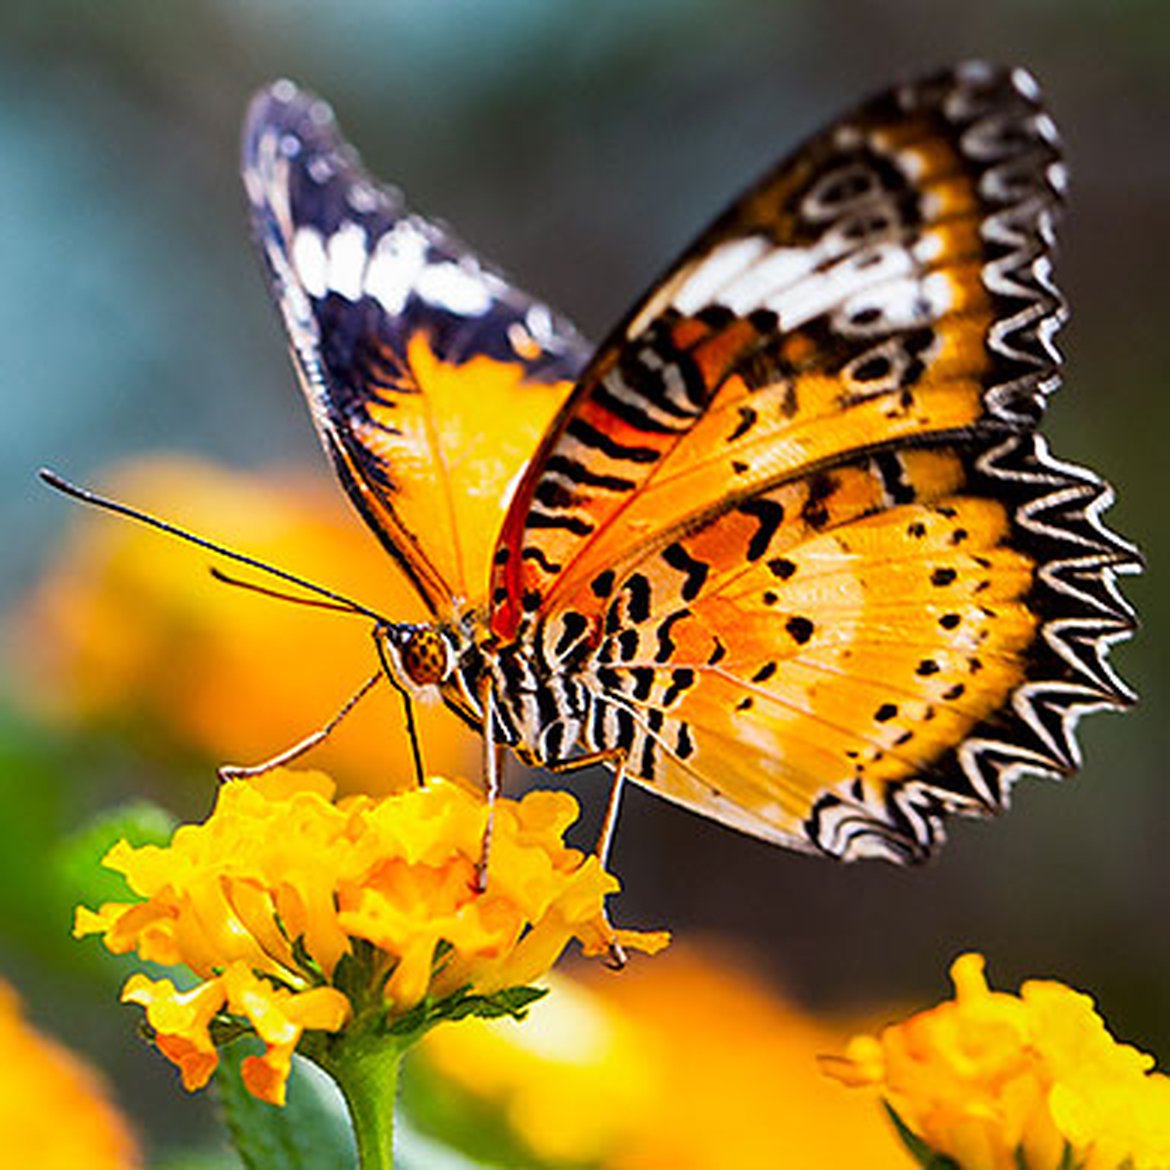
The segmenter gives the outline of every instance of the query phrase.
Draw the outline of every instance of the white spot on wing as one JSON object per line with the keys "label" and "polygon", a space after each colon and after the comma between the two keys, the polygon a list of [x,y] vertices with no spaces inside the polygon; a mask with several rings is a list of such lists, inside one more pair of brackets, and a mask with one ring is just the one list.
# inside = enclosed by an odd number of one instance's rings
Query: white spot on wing
{"label": "white spot on wing", "polygon": [[942,317],[953,305],[952,285],[950,280],[944,272],[933,272],[923,278],[920,284],[920,293],[929,305],[932,314],[935,319]]}
{"label": "white spot on wing", "polygon": [[1046,114],[1042,113],[1035,116],[1033,123],[1035,129],[1039,136],[1051,145],[1059,144],[1060,136],[1054,121]]}
{"label": "white spot on wing", "polygon": [[460,315],[478,316],[487,312],[492,302],[491,292],[482,275],[455,262],[447,262],[425,266],[419,274],[416,285],[418,295],[432,305]]}
{"label": "white spot on wing", "polygon": [[745,314],[764,306],[771,308],[778,294],[806,280],[817,262],[817,257],[811,250],[799,248],[783,248],[774,250],[763,259],[749,268],[725,290],[720,301],[739,314]]}
{"label": "white spot on wing", "polygon": [[323,297],[327,287],[327,257],[321,234],[314,228],[302,227],[297,230],[292,242],[292,260],[298,279],[307,292],[314,297]]}
{"label": "white spot on wing", "polygon": [[554,326],[551,312],[547,307],[541,304],[534,304],[528,311],[525,318],[525,323],[529,332],[537,343],[547,348],[554,339]]}
{"label": "white spot on wing", "polygon": [[346,192],[347,201],[352,209],[360,214],[374,211],[378,204],[378,198],[376,190],[366,183],[356,182]]}
{"label": "white spot on wing", "polygon": [[330,181],[336,173],[335,163],[329,158],[323,155],[315,155],[309,159],[306,168],[307,172],[312,180],[319,185],[324,185]]}
{"label": "white spot on wing", "polygon": [[365,292],[377,300],[389,315],[400,314],[419,276],[425,266],[427,243],[423,235],[407,220],[403,220],[382,236],[375,247],[366,272]]}
{"label": "white spot on wing", "polygon": [[915,260],[920,264],[924,266],[937,259],[943,254],[945,245],[942,235],[931,232],[924,235],[912,245],[912,250]]}
{"label": "white spot on wing", "polygon": [[1033,75],[1024,68],[1018,67],[1012,70],[1011,77],[1012,84],[1017,91],[1028,100],[1037,101],[1041,95],[1039,86]]}
{"label": "white spot on wing", "polygon": [[753,263],[769,249],[768,241],[760,237],[752,236],[722,243],[699,263],[674,295],[674,307],[684,313],[692,313],[711,303],[719,291],[738,274]]}
{"label": "white spot on wing", "polygon": [[328,287],[348,300],[355,301],[362,295],[363,278],[368,258],[367,245],[367,233],[361,225],[353,222],[346,222],[331,236],[327,246],[328,262]]}
{"label": "white spot on wing", "polygon": [[[933,273],[924,278],[906,277],[863,290],[846,299],[834,319],[834,326],[844,333],[851,334],[912,328],[939,320],[952,306],[952,295],[949,280],[943,273]],[[858,327],[853,322],[868,310],[879,314],[874,323]]]}
{"label": "white spot on wing", "polygon": [[893,245],[884,245],[856,253],[821,273],[814,273],[765,301],[765,306],[778,314],[782,328],[792,328],[814,318],[839,305],[854,294],[909,274],[913,271],[913,258],[905,248]]}

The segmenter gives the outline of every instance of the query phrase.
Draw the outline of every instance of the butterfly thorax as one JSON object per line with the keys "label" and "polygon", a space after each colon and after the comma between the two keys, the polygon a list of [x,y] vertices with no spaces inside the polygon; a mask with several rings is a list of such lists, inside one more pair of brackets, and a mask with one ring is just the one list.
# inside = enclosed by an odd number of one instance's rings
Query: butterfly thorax
{"label": "butterfly thorax", "polygon": [[558,764],[579,750],[603,750],[609,746],[603,723],[590,730],[590,716],[603,711],[594,650],[588,637],[579,641],[571,654],[549,656],[540,638],[527,633],[519,639],[501,644],[489,631],[486,614],[469,610],[450,622],[432,624],[386,624],[377,631],[388,673],[399,688],[420,699],[438,697],[475,730],[484,730],[490,702],[494,742],[513,748],[526,763]]}

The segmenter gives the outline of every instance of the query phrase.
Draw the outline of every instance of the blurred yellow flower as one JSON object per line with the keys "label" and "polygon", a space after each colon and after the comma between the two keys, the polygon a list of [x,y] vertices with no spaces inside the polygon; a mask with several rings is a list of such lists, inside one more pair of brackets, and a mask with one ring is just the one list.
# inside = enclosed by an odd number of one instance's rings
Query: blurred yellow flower
{"label": "blurred yellow flower", "polygon": [[841,1045],[851,1028],[803,1013],[734,962],[721,943],[703,949],[676,947],[653,964],[584,982],[557,977],[551,994],[534,1008],[531,1028],[508,1021],[476,1021],[457,1029],[436,1029],[421,1042],[411,1059],[474,1099],[500,1109],[512,1133],[541,1165],[595,1166],[608,1170],[775,1170],[779,1167],[855,1167],[867,1170],[908,1170],[914,1164],[867,1101],[846,1099],[816,1072],[817,1055]]}
{"label": "blurred yellow flower", "polygon": [[963,1170],[1066,1170],[1166,1170],[1170,1165],[1170,1078],[1153,1071],[1154,1058],[1113,1039],[1088,996],[1053,981],[1028,981],[1017,996],[988,989],[982,956],[971,953],[959,957],[950,968],[956,997],[883,1030],[878,1037],[858,1036],[850,1042],[844,1059],[826,1059],[825,1070],[848,1085],[878,1087],[904,1123],[932,1149],[952,1157]]}
{"label": "blurred yellow flower", "polygon": [[138,901],[78,909],[75,934],[100,933],[113,953],[136,951],[143,960],[188,967],[200,982],[188,991],[135,974],[124,988],[123,999],[143,1005],[162,1052],[178,1065],[189,1090],[205,1084],[217,1066],[216,1029],[243,1022],[266,1044],[265,1054],[244,1063],[244,1078],[250,1092],[282,1104],[291,1055],[305,1032],[335,1033],[355,1017],[377,1016],[379,1027],[401,1019],[414,1007],[464,993],[487,995],[529,984],[547,971],[574,937],[588,954],[604,954],[614,942],[652,952],[666,945],[667,935],[611,930],[604,913],[604,898],[619,886],[595,858],[566,847],[562,836],[578,815],[576,802],[568,793],[541,791],[498,803],[486,890],[478,891],[476,873],[487,809],[480,796],[444,780],[382,799],[355,796],[335,802],[333,781],[322,774],[279,770],[254,781],[225,783],[207,821],[180,827],[167,847],[115,845],[104,864],[124,875]]}
{"label": "blurred yellow flower", "polygon": [[0,981],[0,1118],[5,1164],[47,1170],[129,1170],[142,1164],[136,1143],[125,1120],[107,1098],[105,1088],[94,1071],[66,1049],[35,1030],[22,1018],[17,993]]}
{"label": "blurred yellow flower", "polygon": [[[246,594],[212,580],[207,570],[213,556],[124,520],[76,507],[76,521],[53,566],[12,622],[22,664],[20,695],[56,720],[131,727],[143,743],[145,730],[220,763],[249,763],[268,758],[324,724],[377,666],[367,621]],[[396,621],[425,617],[419,599],[328,478],[295,472],[235,473],[190,458],[158,457],[121,466],[102,481],[110,494],[230,546],[360,599]],[[343,791],[389,791],[393,778],[411,777],[409,749],[398,696],[387,686],[375,688],[310,760],[335,775]],[[428,771],[457,775],[478,764],[477,738],[439,704],[417,710]],[[271,586],[263,575],[232,567],[232,573]]]}

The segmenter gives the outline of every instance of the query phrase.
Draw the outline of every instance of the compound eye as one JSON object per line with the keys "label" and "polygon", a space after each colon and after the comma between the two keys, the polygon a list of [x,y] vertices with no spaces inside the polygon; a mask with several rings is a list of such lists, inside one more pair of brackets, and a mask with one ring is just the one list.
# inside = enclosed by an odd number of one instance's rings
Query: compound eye
{"label": "compound eye", "polygon": [[447,644],[441,635],[432,629],[422,629],[413,632],[403,646],[400,653],[403,669],[411,681],[419,685],[431,685],[441,683],[449,672],[449,656]]}

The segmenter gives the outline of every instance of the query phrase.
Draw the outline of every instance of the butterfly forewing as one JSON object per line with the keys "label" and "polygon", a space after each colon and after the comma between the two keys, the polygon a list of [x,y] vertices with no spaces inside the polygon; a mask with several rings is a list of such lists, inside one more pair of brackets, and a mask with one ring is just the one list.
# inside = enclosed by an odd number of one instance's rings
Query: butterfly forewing
{"label": "butterfly forewing", "polygon": [[518,629],[526,611],[584,604],[588,568],[636,547],[647,530],[664,534],[710,508],[872,445],[917,441],[940,432],[1028,426],[1056,380],[1057,355],[1048,340],[1063,312],[1048,275],[1052,224],[1062,176],[1052,123],[1040,107],[1030,77],[979,66],[890,92],[812,140],[729,209],[601,347],[530,468],[509,516],[500,546],[540,550],[553,572],[533,555],[497,569],[495,587],[508,590],[493,623],[502,636]]}
{"label": "butterfly forewing", "polygon": [[256,237],[289,335],[293,355],[322,440],[353,502],[417,587],[434,614],[446,617],[455,601],[483,602],[487,586],[487,563],[511,487],[588,356],[588,348],[571,327],[488,268],[438,227],[407,211],[398,193],[372,180],[341,137],[326,104],[282,81],[259,94],[250,107],[243,138],[243,173]]}
{"label": "butterfly forewing", "polygon": [[1064,177],[1054,130],[1030,76],[975,64],[880,97],[817,138],[764,179],[715,223],[597,352],[528,469],[502,531],[494,573],[494,632],[539,644],[553,671],[585,661],[598,699],[579,734],[586,750],[620,752],[629,775],[694,809],[761,836],[846,857],[921,858],[941,839],[943,815],[996,810],[1019,771],[1066,772],[1078,762],[1073,726],[1084,709],[1122,705],[1130,696],[1106,664],[1107,646],[1133,626],[1112,574],[1136,567],[1132,549],[1098,523],[1109,490],[1087,471],[1055,462],[1034,430],[1059,374],[1051,339],[1065,312],[1050,277],[1054,221]]}

